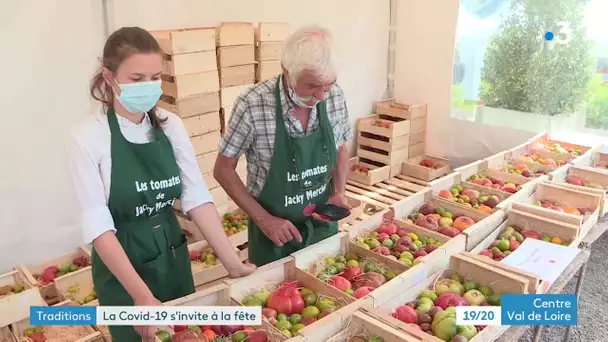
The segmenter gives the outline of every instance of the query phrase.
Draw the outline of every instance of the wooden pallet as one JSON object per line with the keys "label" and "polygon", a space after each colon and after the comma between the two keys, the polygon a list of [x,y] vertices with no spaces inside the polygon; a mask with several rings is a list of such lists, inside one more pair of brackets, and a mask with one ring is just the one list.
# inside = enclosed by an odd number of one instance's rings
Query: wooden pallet
{"label": "wooden pallet", "polygon": [[364,203],[362,212],[352,221],[348,223],[341,223],[339,227],[340,231],[346,231],[352,226],[357,224],[370,218],[374,215],[386,209],[385,208],[374,205],[368,203]]}
{"label": "wooden pallet", "polygon": [[426,181],[412,177],[406,175],[400,174],[394,177],[394,178],[417,185],[425,187],[429,187],[432,185],[433,181]]}
{"label": "wooden pallet", "polygon": [[349,180],[347,181],[346,190],[347,195],[360,200],[366,203],[383,209],[387,209],[392,205],[426,189],[426,187],[401,179],[397,176],[375,184],[373,185],[367,185]]}

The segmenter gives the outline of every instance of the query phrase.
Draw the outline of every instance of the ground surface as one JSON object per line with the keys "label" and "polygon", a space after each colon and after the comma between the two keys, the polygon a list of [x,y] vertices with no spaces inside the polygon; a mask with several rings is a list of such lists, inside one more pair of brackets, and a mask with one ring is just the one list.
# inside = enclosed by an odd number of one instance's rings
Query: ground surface
{"label": "ground surface", "polygon": [[[608,286],[608,233],[606,233],[593,243],[581,293],[578,304],[578,326],[571,329],[570,342],[604,342],[608,341],[608,325],[606,321],[606,316],[608,316],[608,298],[606,289]],[[545,327],[541,336],[541,342],[558,342],[562,341],[565,335],[566,327]],[[573,277],[561,293],[575,293],[576,284],[578,277]],[[525,336],[520,339],[519,342],[525,342],[532,341],[532,331],[530,329]],[[608,221],[605,216],[602,223],[608,225]]]}

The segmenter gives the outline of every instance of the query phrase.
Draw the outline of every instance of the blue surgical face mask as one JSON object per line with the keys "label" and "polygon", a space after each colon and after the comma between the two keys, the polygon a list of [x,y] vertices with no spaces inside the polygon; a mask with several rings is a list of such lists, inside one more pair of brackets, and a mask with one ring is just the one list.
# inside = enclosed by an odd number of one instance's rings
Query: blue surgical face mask
{"label": "blue surgical face mask", "polygon": [[[317,100],[314,96],[301,97],[297,95],[295,91],[292,87],[288,87],[288,92],[289,96],[295,104],[301,107],[308,108],[313,108],[321,101]],[[311,102],[314,104],[310,105],[306,104]]]}
{"label": "blue surgical face mask", "polygon": [[142,82],[138,82],[123,84],[121,84],[114,80],[119,86],[121,90],[120,95],[116,97],[118,100],[126,110],[132,113],[144,113],[150,111],[156,104],[162,95],[161,80]]}

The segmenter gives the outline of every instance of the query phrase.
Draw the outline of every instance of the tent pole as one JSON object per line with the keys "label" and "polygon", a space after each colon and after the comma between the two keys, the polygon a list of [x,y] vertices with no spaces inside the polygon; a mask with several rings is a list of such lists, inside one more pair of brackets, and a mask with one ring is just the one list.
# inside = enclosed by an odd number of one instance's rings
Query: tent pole
{"label": "tent pole", "polygon": [[394,81],[396,58],[395,60],[396,48],[397,24],[397,6],[398,0],[390,0],[390,12],[389,33],[388,56],[387,88],[387,94],[388,98],[394,97]]}
{"label": "tent pole", "polygon": [[109,7],[109,1],[111,0],[101,0],[102,2],[102,10],[103,26],[104,32],[106,39],[110,36],[109,12],[108,5]]}

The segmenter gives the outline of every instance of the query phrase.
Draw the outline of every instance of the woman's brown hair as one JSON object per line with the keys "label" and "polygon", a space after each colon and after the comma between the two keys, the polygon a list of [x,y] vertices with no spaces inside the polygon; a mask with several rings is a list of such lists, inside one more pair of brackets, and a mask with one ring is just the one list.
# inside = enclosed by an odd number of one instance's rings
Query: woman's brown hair
{"label": "woman's brown hair", "polygon": [[[112,33],[105,43],[101,60],[101,67],[92,80],[90,90],[92,98],[101,102],[105,110],[114,106],[114,93],[112,87],[105,82],[102,71],[104,67],[115,73],[122,62],[131,55],[137,53],[163,53],[156,39],[147,31],[138,27],[124,27]],[[161,124],[167,120],[167,118],[160,119],[156,114],[156,106],[149,111],[151,121],[156,128],[160,128]]]}

